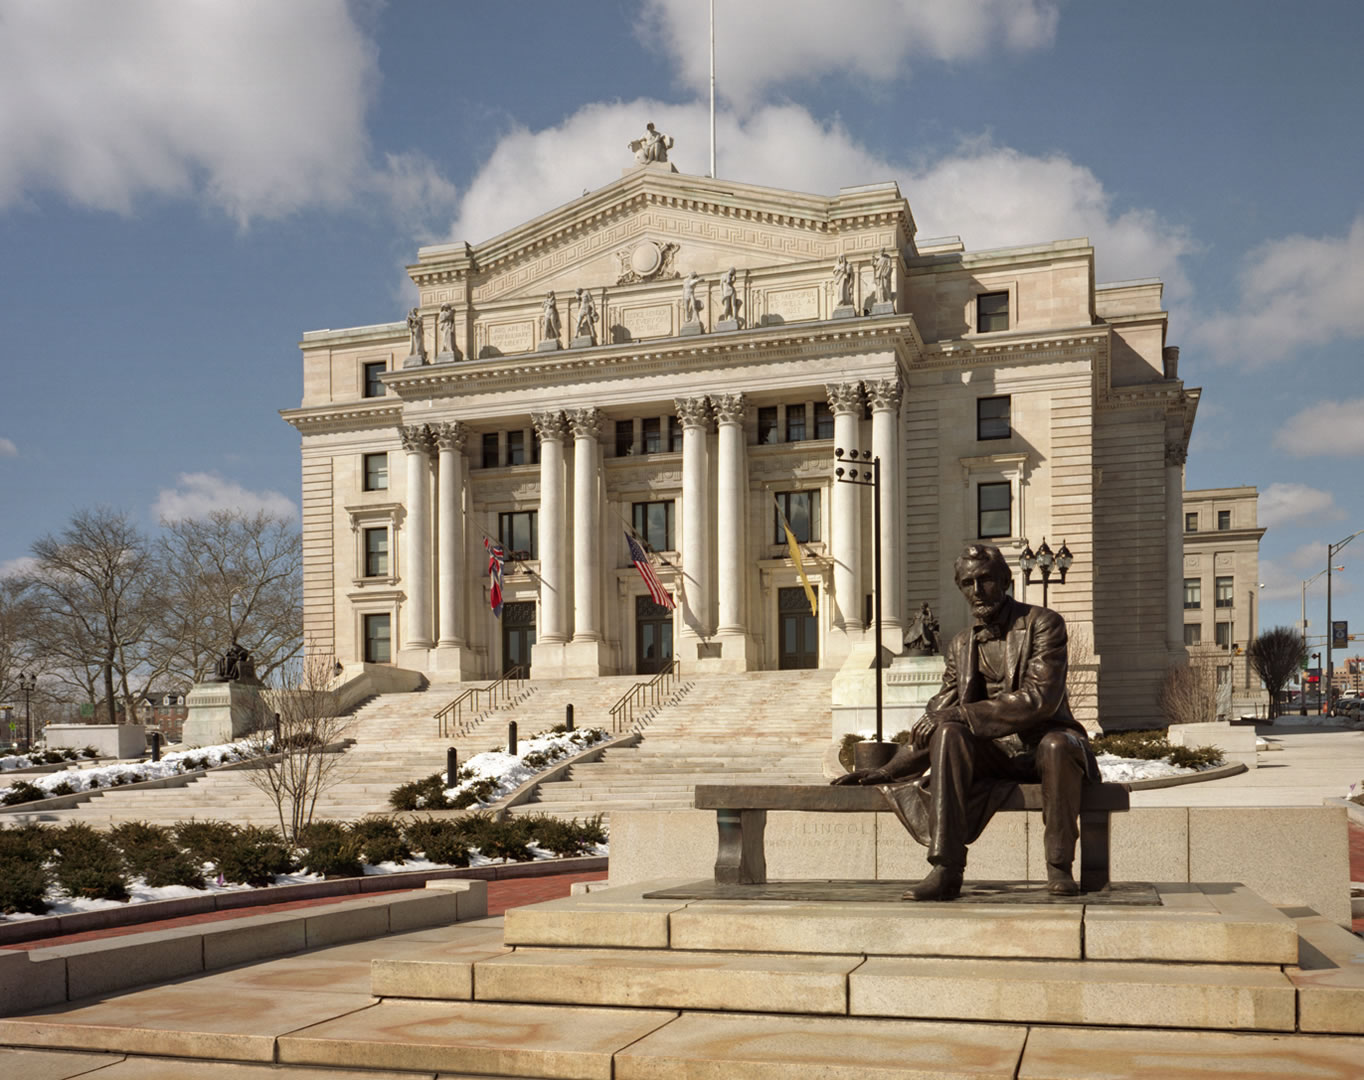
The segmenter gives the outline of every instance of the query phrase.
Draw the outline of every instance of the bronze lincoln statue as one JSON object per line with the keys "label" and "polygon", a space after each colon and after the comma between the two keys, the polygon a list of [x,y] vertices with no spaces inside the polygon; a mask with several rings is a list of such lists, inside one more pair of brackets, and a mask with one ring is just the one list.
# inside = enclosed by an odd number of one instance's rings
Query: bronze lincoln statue
{"label": "bronze lincoln statue", "polygon": [[1072,716],[1066,696],[1067,634],[1064,620],[1052,610],[1015,601],[1007,592],[1012,575],[998,548],[973,543],[955,561],[955,581],[969,603],[972,624],[947,644],[942,689],[930,701],[905,744],[883,768],[851,772],[833,783],[882,785],[899,818],[927,851],[932,871],[903,895],[908,901],[952,900],[960,894],[968,848],[1016,783],[1041,783],[1043,801],[1044,843],[1050,893],[1075,896],[1080,890],[1072,874],[1083,785],[1099,778],[1086,731]]}

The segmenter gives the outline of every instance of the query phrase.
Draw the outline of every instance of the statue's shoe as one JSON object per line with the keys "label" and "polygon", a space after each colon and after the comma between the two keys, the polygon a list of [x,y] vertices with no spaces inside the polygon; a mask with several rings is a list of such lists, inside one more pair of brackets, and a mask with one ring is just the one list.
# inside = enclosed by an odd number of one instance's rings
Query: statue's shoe
{"label": "statue's shoe", "polygon": [[1081,889],[1073,877],[1069,866],[1061,867],[1048,864],[1047,890],[1050,894],[1060,896],[1074,896],[1079,895]]}
{"label": "statue's shoe", "polygon": [[902,899],[913,901],[951,901],[959,896],[963,882],[964,870],[960,867],[935,866],[929,874],[902,895]]}

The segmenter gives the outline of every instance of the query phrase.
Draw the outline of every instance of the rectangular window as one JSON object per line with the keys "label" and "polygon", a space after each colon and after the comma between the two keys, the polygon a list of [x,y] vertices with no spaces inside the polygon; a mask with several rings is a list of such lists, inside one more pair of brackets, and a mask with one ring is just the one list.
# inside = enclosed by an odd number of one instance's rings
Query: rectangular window
{"label": "rectangular window", "polygon": [[363,616],[364,661],[368,663],[391,663],[391,616],[387,614],[368,614]]}
{"label": "rectangular window", "polygon": [[618,420],[615,424],[615,457],[629,456],[634,454],[634,420]]}
{"label": "rectangular window", "polygon": [[489,432],[482,435],[481,450],[481,464],[483,468],[496,468],[499,464],[499,438],[497,432]]}
{"label": "rectangular window", "polygon": [[386,388],[379,378],[387,369],[387,364],[383,361],[364,363],[363,368],[364,387],[363,396],[367,398],[385,396]]}
{"label": "rectangular window", "polygon": [[1011,535],[1011,484],[1008,482],[980,483],[977,488],[978,514],[978,537],[983,538],[1007,537]]}
{"label": "rectangular window", "polygon": [[977,440],[1007,439],[1011,436],[1011,396],[1006,395],[977,399]]}
{"label": "rectangular window", "polygon": [[661,419],[657,417],[643,419],[642,430],[643,452],[647,454],[656,454],[663,451],[661,424]]}
{"label": "rectangular window", "polygon": [[653,551],[675,550],[674,525],[674,501],[661,501],[660,502],[634,503],[632,508],[633,526],[636,532]]}
{"label": "rectangular window", "polygon": [[512,430],[507,433],[507,464],[512,466],[523,465],[527,463],[525,440],[525,432],[521,430]]}
{"label": "rectangular window", "polygon": [[372,453],[363,455],[363,491],[387,490],[389,486],[388,475],[388,453]]}
{"label": "rectangular window", "polygon": [[509,558],[514,556],[523,559],[538,559],[537,511],[499,513],[499,538]]}
{"label": "rectangular window", "polygon": [[671,452],[681,452],[683,444],[683,431],[682,426],[676,417],[669,416],[668,420],[669,448]]}
{"label": "rectangular window", "polygon": [[1005,291],[980,294],[977,298],[977,332],[982,333],[1009,330],[1009,293]]}
{"label": "rectangular window", "polygon": [[1233,607],[1233,576],[1218,576],[1215,580],[1215,606],[1219,608]]}
{"label": "rectangular window", "polygon": [[1196,512],[1194,513],[1185,513],[1185,531],[1190,533],[1198,531],[1198,516]]}
{"label": "rectangular window", "polygon": [[774,444],[779,441],[778,418],[778,411],[775,406],[758,408],[757,431],[757,441],[759,445]]}
{"label": "rectangular window", "polygon": [[832,439],[834,435],[834,418],[828,402],[815,402],[815,439]]}
{"label": "rectangular window", "polygon": [[1230,622],[1217,622],[1215,625],[1215,644],[1224,648],[1230,648],[1231,644],[1231,626]]}
{"label": "rectangular window", "polygon": [[364,558],[364,577],[383,577],[389,574],[389,554],[388,531],[387,527],[364,528],[365,553]]}
{"label": "rectangular window", "polygon": [[1231,510],[1217,510],[1217,527],[1218,531],[1229,531],[1231,528]]}
{"label": "rectangular window", "polygon": [[1185,578],[1183,586],[1183,605],[1185,610],[1194,610],[1201,609],[1201,578]]}
{"label": "rectangular window", "polygon": [[786,411],[786,442],[804,441],[806,437],[806,411],[803,403],[794,405],[788,405]]}
{"label": "rectangular window", "polygon": [[781,514],[774,512],[774,524],[773,543],[780,544],[787,543],[780,515],[784,514],[797,541],[803,543],[820,541],[820,491],[779,492],[775,495]]}
{"label": "rectangular window", "polygon": [[532,463],[539,465],[541,458],[541,441],[537,430],[533,426],[530,431],[532,459]]}
{"label": "rectangular window", "polygon": [[1187,646],[1197,645],[1201,643],[1201,624],[1184,624],[1184,644]]}

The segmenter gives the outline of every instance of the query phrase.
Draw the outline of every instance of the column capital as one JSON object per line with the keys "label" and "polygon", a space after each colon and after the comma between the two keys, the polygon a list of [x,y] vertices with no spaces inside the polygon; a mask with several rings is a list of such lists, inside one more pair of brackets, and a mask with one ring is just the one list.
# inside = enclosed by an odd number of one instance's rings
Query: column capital
{"label": "column capital", "polygon": [[745,395],[741,393],[713,395],[710,399],[716,420],[720,424],[742,424],[744,420],[747,406]]}
{"label": "column capital", "polygon": [[458,422],[444,422],[433,426],[432,431],[436,445],[441,451],[450,450],[462,452],[465,447],[468,433],[466,427]]}
{"label": "column capital", "polygon": [[1187,447],[1180,441],[1167,441],[1165,445],[1165,466],[1170,467],[1182,466],[1186,463]]}
{"label": "column capital", "polygon": [[884,411],[894,411],[898,409],[903,395],[903,385],[898,375],[890,379],[874,380],[867,381],[864,385],[865,391],[872,408],[873,412]]}
{"label": "column capital", "polygon": [[826,394],[832,411],[835,415],[856,413],[860,411],[863,402],[862,385],[859,381],[846,383],[826,384]]}
{"label": "column capital", "polygon": [[674,399],[674,405],[678,416],[684,428],[704,427],[710,419],[710,409],[709,400],[705,395],[690,398]]}
{"label": "column capital", "polygon": [[430,424],[425,424],[399,425],[399,431],[401,443],[404,449],[409,452],[430,454],[435,446],[435,440]]}
{"label": "column capital", "polygon": [[567,432],[567,425],[563,413],[558,411],[542,413],[533,413],[531,418],[541,442],[563,442]]}
{"label": "column capital", "polygon": [[567,411],[564,415],[568,426],[572,431],[575,440],[584,439],[597,439],[600,435],[602,420],[602,411],[595,407],[589,407]]}

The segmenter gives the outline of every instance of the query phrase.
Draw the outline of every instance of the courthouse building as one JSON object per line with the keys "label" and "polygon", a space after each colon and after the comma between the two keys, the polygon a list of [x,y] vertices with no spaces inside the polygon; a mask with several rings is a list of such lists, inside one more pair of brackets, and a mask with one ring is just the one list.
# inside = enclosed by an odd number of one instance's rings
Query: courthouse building
{"label": "courthouse building", "polygon": [[[1098,665],[1097,704],[1105,725],[1150,721],[1162,672],[1183,655],[1183,463],[1199,395],[1180,382],[1156,279],[1095,285],[1094,251],[1084,238],[969,253],[957,238],[919,239],[910,206],[895,183],[867,184],[824,197],[685,174],[657,161],[627,169],[618,180],[484,242],[425,246],[409,268],[420,302],[407,321],[304,334],[302,406],[282,413],[302,434],[305,630],[311,646],[339,657],[483,679],[524,663],[533,677],[653,672],[676,657],[687,672],[842,666],[855,645],[870,641],[876,554],[879,546],[885,645],[898,651],[907,618],[928,602],[948,635],[966,624],[967,610],[953,583],[952,558],[971,540],[997,544],[1015,567],[1025,546],[1067,544],[1075,559],[1063,585],[1053,578],[1049,596]],[[835,482],[836,448],[880,458],[880,544],[873,535],[872,488]],[[639,536],[676,608],[655,603],[629,555],[627,529]],[[491,612],[485,538],[508,551],[501,618]],[[817,603],[813,614],[783,534],[782,514],[796,533]],[[1041,585],[1016,571],[1015,594],[1041,603]]]}

